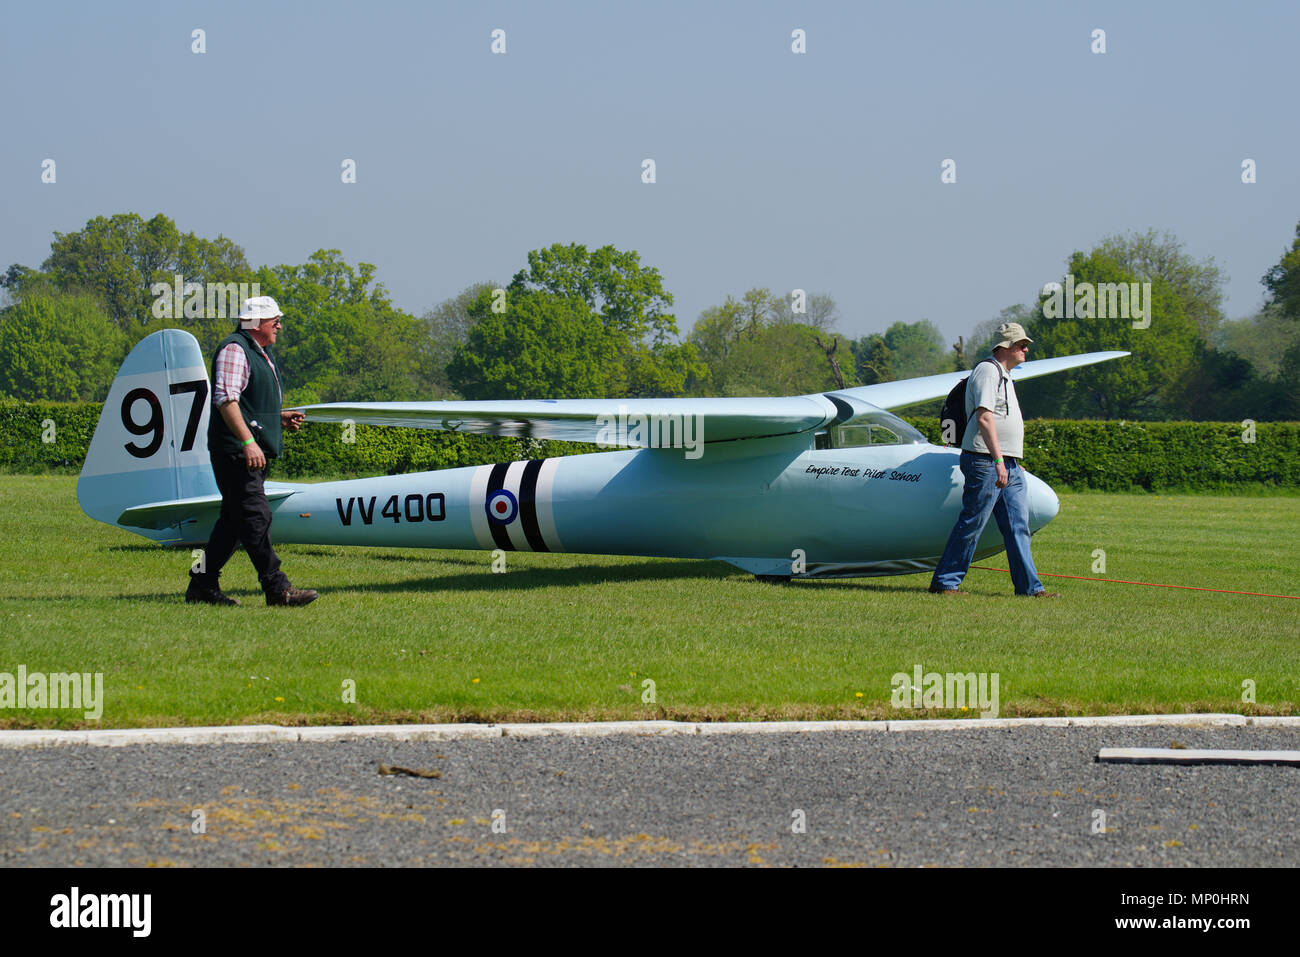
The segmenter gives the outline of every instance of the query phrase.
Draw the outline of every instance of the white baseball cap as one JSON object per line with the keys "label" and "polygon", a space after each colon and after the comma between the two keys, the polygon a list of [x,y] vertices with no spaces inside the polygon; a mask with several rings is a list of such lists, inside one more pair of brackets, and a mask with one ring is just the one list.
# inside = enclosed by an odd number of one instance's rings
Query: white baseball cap
{"label": "white baseball cap", "polygon": [[269,296],[261,296],[245,299],[237,318],[240,320],[240,327],[246,329],[257,328],[263,320],[270,319],[280,316],[281,312],[275,300]]}

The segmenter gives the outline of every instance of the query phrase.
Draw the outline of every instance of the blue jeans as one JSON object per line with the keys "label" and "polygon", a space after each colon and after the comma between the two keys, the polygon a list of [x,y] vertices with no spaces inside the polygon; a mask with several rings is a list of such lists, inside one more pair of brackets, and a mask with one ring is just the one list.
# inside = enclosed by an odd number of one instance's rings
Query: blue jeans
{"label": "blue jeans", "polygon": [[979,539],[991,514],[996,520],[1003,537],[1015,594],[1032,595],[1044,590],[1035,568],[1030,551],[1028,504],[1024,471],[1018,463],[1007,463],[1009,483],[1003,490],[996,487],[997,469],[991,458],[963,451],[960,456],[960,467],[965,479],[961,512],[932,578],[932,589],[956,590],[969,569]]}

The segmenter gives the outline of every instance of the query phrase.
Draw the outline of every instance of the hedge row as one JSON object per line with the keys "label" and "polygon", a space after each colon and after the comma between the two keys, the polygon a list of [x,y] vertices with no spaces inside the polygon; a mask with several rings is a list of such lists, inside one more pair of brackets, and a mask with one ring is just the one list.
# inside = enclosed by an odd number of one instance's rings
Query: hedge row
{"label": "hedge row", "polygon": [[[1026,423],[1025,465],[1053,486],[1114,491],[1145,490],[1228,490],[1245,485],[1300,489],[1300,423],[1258,423],[1250,436],[1240,423],[1197,423],[1034,420]],[[390,474],[594,451],[596,446],[420,430],[357,426],[354,442],[346,442],[343,427],[333,424],[310,424],[287,438],[285,454],[273,471],[278,478]],[[30,473],[79,471],[101,408],[98,403],[0,402],[0,471]],[[932,418],[911,420],[932,442],[940,439],[939,421]]]}
{"label": "hedge row", "polygon": [[[1186,422],[1124,422],[1085,420],[1032,420],[1026,423],[1024,458],[1027,468],[1052,486],[1111,491],[1151,490],[1230,491],[1245,484],[1281,488],[1300,488],[1300,422],[1259,423],[1246,430],[1240,423]],[[938,418],[913,420],[913,424],[933,442],[941,440]]]}

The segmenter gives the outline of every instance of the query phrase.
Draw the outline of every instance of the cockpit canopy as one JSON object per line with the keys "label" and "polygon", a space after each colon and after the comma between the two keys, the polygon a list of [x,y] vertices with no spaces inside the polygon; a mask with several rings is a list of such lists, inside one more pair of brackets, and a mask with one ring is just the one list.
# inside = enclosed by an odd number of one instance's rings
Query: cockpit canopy
{"label": "cockpit canopy", "polygon": [[830,425],[816,433],[815,449],[833,449],[910,444],[925,444],[929,442],[924,435],[897,416],[879,408],[855,414],[843,423]]}

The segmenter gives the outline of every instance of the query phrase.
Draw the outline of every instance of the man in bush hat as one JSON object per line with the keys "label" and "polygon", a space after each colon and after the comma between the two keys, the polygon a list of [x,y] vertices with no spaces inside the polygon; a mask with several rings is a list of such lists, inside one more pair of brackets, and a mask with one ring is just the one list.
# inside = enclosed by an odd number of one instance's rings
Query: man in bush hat
{"label": "man in bush hat", "polygon": [[219,574],[239,543],[243,544],[258,574],[268,605],[305,606],[317,597],[317,591],[295,588],[282,571],[270,539],[271,511],[264,490],[268,461],[280,455],[282,429],[298,430],[304,417],[301,412],[281,412],[282,389],[272,350],[282,324],[280,310],[272,296],[246,298],[238,315],[239,327],[219,345],[214,358],[212,404],[209,417],[208,444],[214,475],[222,497],[222,508],[196,572],[192,571],[185,601],[222,605],[240,604],[219,590]]}
{"label": "man in bush hat", "polygon": [[[969,375],[966,391],[966,427],[959,464],[965,480],[961,512],[934,573],[929,591],[946,596],[963,595],[959,588],[973,558],[977,542],[991,516],[995,518],[1002,533],[1015,594],[1033,597],[1059,597],[1059,593],[1047,593],[1037,575],[1030,551],[1028,499],[1021,462],[1025,427],[1009,371],[1025,361],[1031,340],[1021,324],[1010,322],[999,325],[991,361],[981,361]],[[979,427],[971,428],[972,418]]]}

